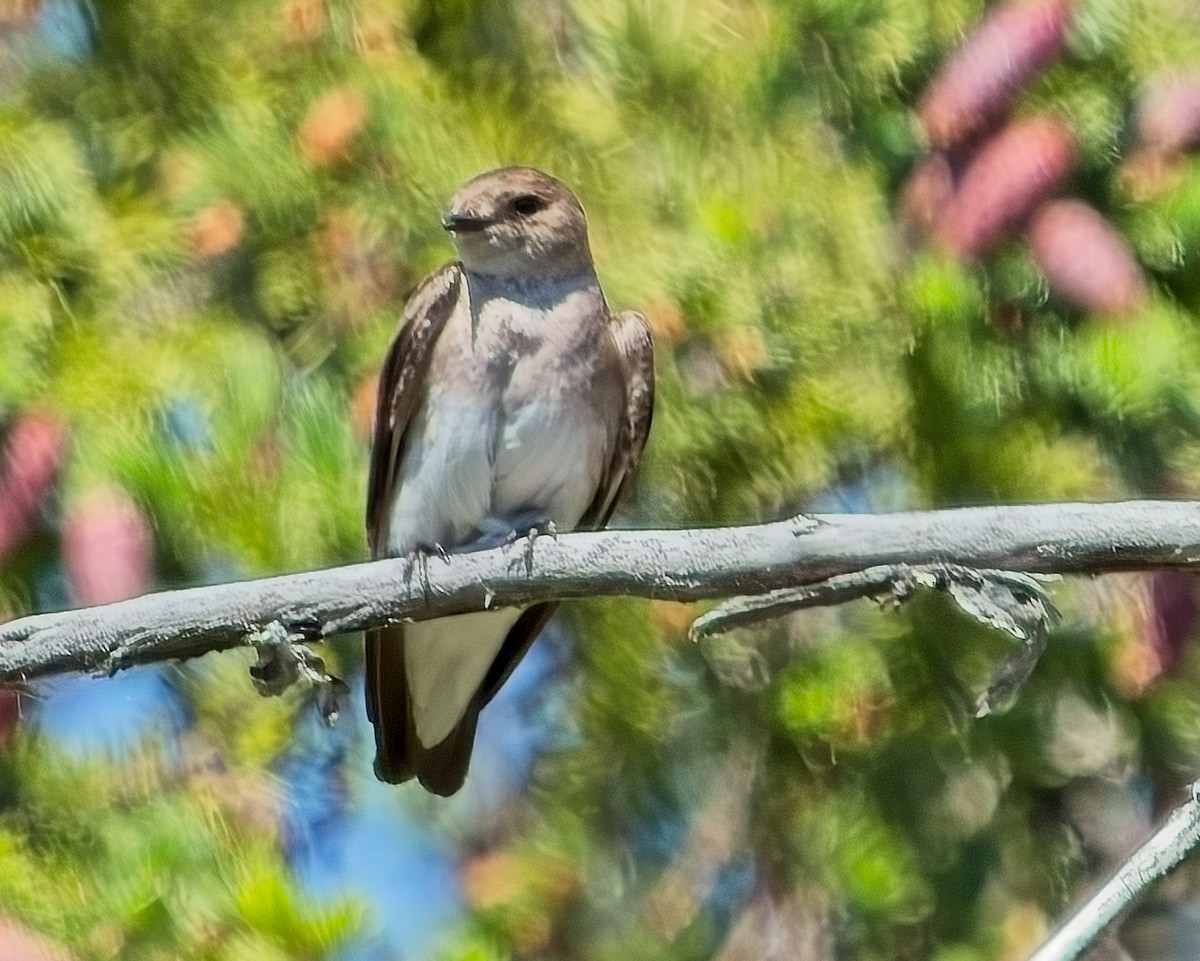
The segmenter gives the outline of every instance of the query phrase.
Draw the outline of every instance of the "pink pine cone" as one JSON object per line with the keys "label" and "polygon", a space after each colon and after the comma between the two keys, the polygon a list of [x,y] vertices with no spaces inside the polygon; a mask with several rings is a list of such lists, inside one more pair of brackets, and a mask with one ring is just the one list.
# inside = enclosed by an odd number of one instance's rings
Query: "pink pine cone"
{"label": "pink pine cone", "polygon": [[1137,130],[1139,139],[1143,145],[1159,153],[1170,154],[1200,146],[1200,74],[1176,74],[1159,77],[1150,85],[1139,106],[1137,118]]}
{"label": "pink pine cone", "polygon": [[926,157],[919,166],[914,169],[902,189],[898,206],[898,215],[900,222],[913,236],[924,236],[933,228],[954,193],[954,175],[947,157],[940,153],[933,153]]}
{"label": "pink pine cone", "polygon": [[1091,312],[1105,314],[1125,314],[1143,304],[1148,294],[1145,279],[1125,240],[1101,214],[1083,202],[1075,200],[1058,200],[1046,204],[1038,210],[1031,220],[1028,230],[1029,245],[1033,258],[1045,275],[1052,290],[1077,306]]}
{"label": "pink pine cone", "polygon": [[1192,573],[1180,570],[1163,570],[1149,575],[1147,586],[1145,638],[1163,669],[1169,671],[1178,665],[1200,619],[1200,596],[1197,592],[1197,581]]}
{"label": "pink pine cone", "polygon": [[935,242],[963,260],[978,258],[1023,223],[1032,210],[1058,190],[1073,166],[1076,154],[1075,140],[1062,122],[1046,117],[1036,117],[1011,123],[984,144],[963,172],[955,194],[945,206],[934,231]]}
{"label": "pink pine cone", "polygon": [[151,528],[139,508],[122,489],[101,487],[90,491],[73,504],[65,520],[62,535],[64,564],[73,602],[79,605],[106,604],[136,596],[148,590],[152,582],[153,538]]}
{"label": "pink pine cone", "polygon": [[0,562],[9,557],[35,527],[38,507],[51,489],[59,473],[66,450],[67,434],[65,427],[57,418],[47,412],[31,412],[23,415],[9,431],[3,455],[3,465],[0,469]]}
{"label": "pink pine cone", "polygon": [[966,40],[930,84],[918,108],[920,119],[931,145],[938,149],[945,149],[969,140],[1003,115],[1023,86],[1061,53],[1073,13],[1073,3],[1068,0],[1034,0],[1007,4],[995,9]]}
{"label": "pink pine cone", "polygon": [[37,932],[6,913],[0,916],[0,961],[12,961],[17,958],[26,961],[72,961],[76,956],[61,945],[42,934]]}

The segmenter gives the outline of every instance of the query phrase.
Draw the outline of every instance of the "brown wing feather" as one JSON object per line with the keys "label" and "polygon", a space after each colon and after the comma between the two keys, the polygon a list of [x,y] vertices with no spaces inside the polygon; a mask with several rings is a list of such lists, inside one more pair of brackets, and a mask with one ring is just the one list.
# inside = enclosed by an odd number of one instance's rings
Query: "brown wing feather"
{"label": "brown wing feather", "polygon": [[[635,311],[623,311],[613,321],[610,330],[620,354],[625,375],[625,402],[623,422],[608,466],[593,501],[576,528],[582,530],[595,530],[606,526],[639,462],[647,440],[652,420],[655,384],[652,334],[644,316]],[[481,707],[489,702],[508,678],[534,639],[555,611],[557,602],[549,602],[532,606],[524,612],[508,634],[481,687],[482,698]]]}
{"label": "brown wing feather", "polygon": [[406,304],[400,327],[384,361],[377,393],[367,493],[366,524],[370,551],[373,557],[384,557],[388,530],[388,513],[394,496],[393,486],[409,424],[424,396],[424,385],[435,345],[457,301],[462,283],[462,270],[458,263],[444,266],[424,280],[413,293]]}
{"label": "brown wing feather", "polygon": [[622,428],[606,473],[594,499],[580,522],[579,529],[600,529],[606,525],[636,469],[648,438],[652,420],[655,388],[653,341],[649,326],[641,313],[627,309],[616,316],[610,329],[622,359],[625,376],[626,400]]}
{"label": "brown wing feather", "polygon": [[[385,359],[378,389],[368,481],[366,523],[369,548],[373,557],[385,556],[388,537],[389,513],[394,497],[395,479],[410,422],[423,399],[425,380],[436,343],[458,299],[462,282],[461,267],[452,263],[435,272],[420,285],[406,304],[401,325]],[[379,779],[397,784],[418,774],[427,787],[440,793],[453,793],[462,782],[458,767],[465,776],[466,761],[448,757],[465,738],[467,760],[474,728],[473,711],[442,745],[426,753],[415,736],[407,688],[402,624],[367,631],[365,659],[367,714],[374,727],[377,751],[375,770]]]}

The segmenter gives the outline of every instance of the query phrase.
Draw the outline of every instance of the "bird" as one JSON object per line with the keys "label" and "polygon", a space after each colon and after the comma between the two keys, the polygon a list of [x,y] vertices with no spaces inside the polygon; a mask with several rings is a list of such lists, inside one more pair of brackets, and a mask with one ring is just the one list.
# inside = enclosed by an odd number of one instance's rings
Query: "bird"
{"label": "bird", "polygon": [[[455,193],[440,222],[452,237],[459,258],[426,276],[409,298],[381,370],[373,422],[366,509],[367,541],[373,558],[486,549],[543,533],[599,529],[607,524],[641,457],[650,430],[654,401],[654,350],[650,327],[638,311],[610,312],[593,264],[584,209],[567,184],[533,167],[509,166],[476,175]],[[467,775],[480,711],[492,700],[554,611],[557,604],[549,602],[377,627],[366,632],[365,664],[367,713],[375,731],[375,776],[391,784],[416,779],[428,791],[447,797],[459,791]]]}

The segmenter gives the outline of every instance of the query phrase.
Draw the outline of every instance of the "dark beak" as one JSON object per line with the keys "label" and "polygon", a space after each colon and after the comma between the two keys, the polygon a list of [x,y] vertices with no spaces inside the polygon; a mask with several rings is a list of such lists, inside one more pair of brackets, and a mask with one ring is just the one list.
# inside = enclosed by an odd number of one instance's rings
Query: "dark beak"
{"label": "dark beak", "polygon": [[468,232],[481,231],[494,223],[493,219],[465,212],[448,212],[442,216],[442,225],[445,230],[453,232]]}

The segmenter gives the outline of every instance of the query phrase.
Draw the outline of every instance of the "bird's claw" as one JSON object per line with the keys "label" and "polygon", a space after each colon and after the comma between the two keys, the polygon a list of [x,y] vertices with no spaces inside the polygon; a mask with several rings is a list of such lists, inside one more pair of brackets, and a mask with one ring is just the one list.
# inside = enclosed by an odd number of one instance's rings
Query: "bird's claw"
{"label": "bird's claw", "polygon": [[538,537],[542,535],[551,536],[557,544],[558,534],[555,523],[551,520],[545,520],[532,525],[528,530],[525,539],[526,543],[523,552],[525,564],[526,576],[532,576],[533,570],[533,552],[535,543]]}
{"label": "bird's claw", "polygon": [[523,552],[526,576],[532,576],[533,570],[533,554],[535,543],[539,533],[537,527],[535,526],[529,528],[528,532],[525,539],[526,543]]}

